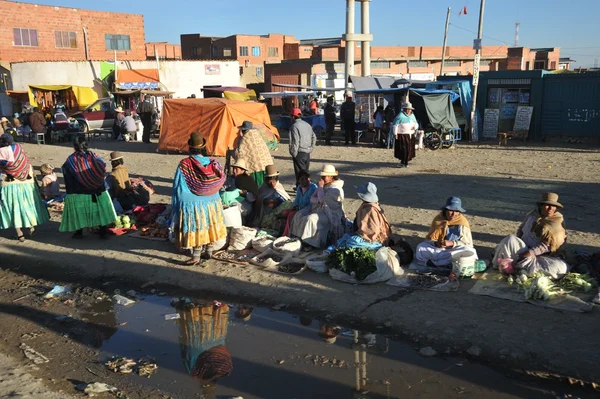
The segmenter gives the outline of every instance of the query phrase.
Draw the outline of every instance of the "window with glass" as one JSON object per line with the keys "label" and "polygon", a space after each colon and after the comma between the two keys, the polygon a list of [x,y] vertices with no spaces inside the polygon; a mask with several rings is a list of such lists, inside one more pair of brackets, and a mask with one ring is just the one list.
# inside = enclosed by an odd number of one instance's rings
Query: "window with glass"
{"label": "window with glass", "polygon": [[374,69],[389,69],[390,67],[390,62],[386,61],[372,61],[370,64],[371,68]]}
{"label": "window with glass", "polygon": [[257,57],[261,55],[260,47],[258,46],[253,46],[252,49],[252,56],[253,56]]}
{"label": "window with glass", "polygon": [[445,60],[444,62],[444,66],[451,67],[460,67],[461,65],[461,61],[457,60]]}
{"label": "window with glass", "polygon": [[105,34],[106,49],[109,50],[126,51],[131,50],[130,43],[130,35],[117,35]]}
{"label": "window with glass", "polygon": [[230,48],[223,48],[223,57],[231,57],[232,55],[232,49]]}
{"label": "window with glass", "polygon": [[57,48],[77,48],[76,32],[64,31],[55,31],[55,44]]}
{"label": "window with glass", "polygon": [[240,46],[240,56],[248,56],[249,54],[248,50],[248,46]]}
{"label": "window with glass", "polygon": [[263,67],[257,67],[256,70],[256,76],[259,77],[263,77]]}
{"label": "window with glass", "polygon": [[428,61],[416,60],[409,60],[408,63],[408,67],[428,67]]}
{"label": "window with glass", "polygon": [[13,28],[14,44],[16,46],[27,46],[38,47],[38,39],[37,30],[33,29],[21,28]]}
{"label": "window with glass", "polygon": [[268,56],[271,57],[279,57],[279,48],[277,47],[269,47],[268,50]]}

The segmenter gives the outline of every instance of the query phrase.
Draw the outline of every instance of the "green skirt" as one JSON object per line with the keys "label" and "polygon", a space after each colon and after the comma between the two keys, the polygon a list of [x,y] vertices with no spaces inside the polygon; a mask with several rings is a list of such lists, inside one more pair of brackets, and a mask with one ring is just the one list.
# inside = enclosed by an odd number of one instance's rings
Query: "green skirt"
{"label": "green skirt", "polygon": [[0,229],[15,228],[28,228],[36,226],[49,221],[49,215],[46,207],[42,201],[36,185],[34,179],[30,179],[22,182],[17,180],[10,182],[3,181],[0,190]]}
{"label": "green skirt", "polygon": [[253,172],[248,174],[254,179],[254,180],[258,186],[260,188],[264,182],[264,176],[265,172],[264,171],[260,171],[258,172]]}
{"label": "green skirt", "polygon": [[94,196],[87,194],[67,194],[64,203],[64,208],[63,215],[59,231],[64,232],[70,232],[79,230],[85,228],[90,228],[100,226],[106,226],[112,224],[117,218],[111,198],[106,190],[102,194],[96,197],[96,202],[93,201]]}

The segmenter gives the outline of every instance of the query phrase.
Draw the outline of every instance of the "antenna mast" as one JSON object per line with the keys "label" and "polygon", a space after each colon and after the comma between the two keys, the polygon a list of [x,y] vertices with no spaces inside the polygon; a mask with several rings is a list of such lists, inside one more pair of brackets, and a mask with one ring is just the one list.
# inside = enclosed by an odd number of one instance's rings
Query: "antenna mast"
{"label": "antenna mast", "polygon": [[514,47],[519,47],[519,34],[520,22],[516,22],[515,25],[515,36]]}

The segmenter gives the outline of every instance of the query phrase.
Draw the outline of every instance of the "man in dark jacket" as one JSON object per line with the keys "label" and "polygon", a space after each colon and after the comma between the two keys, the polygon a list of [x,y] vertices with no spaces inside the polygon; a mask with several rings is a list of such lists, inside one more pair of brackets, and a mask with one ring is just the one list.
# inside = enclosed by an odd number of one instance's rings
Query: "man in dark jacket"
{"label": "man in dark jacket", "polygon": [[144,101],[139,104],[137,108],[137,112],[140,117],[141,121],[143,125],[143,143],[150,143],[150,137],[152,125],[152,119],[155,112],[154,106],[150,101],[150,96],[146,94]]}
{"label": "man in dark jacket", "polygon": [[30,126],[34,134],[41,133],[46,133],[46,125],[47,121],[42,113],[39,108],[35,107],[31,115],[29,120]]}
{"label": "man in dark jacket", "polygon": [[352,100],[352,95],[349,91],[346,95],[346,101],[342,104],[340,112],[343,123],[345,134],[345,144],[348,145],[350,140],[352,141],[352,144],[356,144],[355,123],[355,109],[356,105]]}
{"label": "man in dark jacket", "polygon": [[331,138],[334,132],[336,121],[336,117],[335,108],[333,104],[334,100],[332,95],[327,99],[327,103],[325,106],[324,113],[326,128],[326,145],[331,145]]}

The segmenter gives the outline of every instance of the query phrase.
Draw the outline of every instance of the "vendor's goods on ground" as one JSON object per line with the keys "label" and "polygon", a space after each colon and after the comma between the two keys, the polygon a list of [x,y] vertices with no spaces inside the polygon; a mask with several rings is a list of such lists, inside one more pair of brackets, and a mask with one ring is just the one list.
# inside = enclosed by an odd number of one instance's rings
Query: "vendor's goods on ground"
{"label": "vendor's goods on ground", "polygon": [[375,257],[375,253],[369,249],[361,248],[337,248],[328,256],[327,265],[330,269],[336,269],[360,281],[364,280],[369,275],[377,270]]}
{"label": "vendor's goods on ground", "polygon": [[256,229],[243,226],[241,227],[235,227],[231,229],[229,240],[229,245],[228,250],[241,250],[252,247],[252,239],[256,237],[257,231]]}
{"label": "vendor's goods on ground", "polygon": [[300,239],[287,237],[281,237],[274,240],[272,244],[273,250],[285,256],[294,256],[299,254],[302,246],[302,243]]}
{"label": "vendor's goods on ground", "polygon": [[151,237],[167,239],[169,236],[169,229],[161,227],[158,223],[153,223],[148,226],[140,228],[140,235],[146,237]]}

